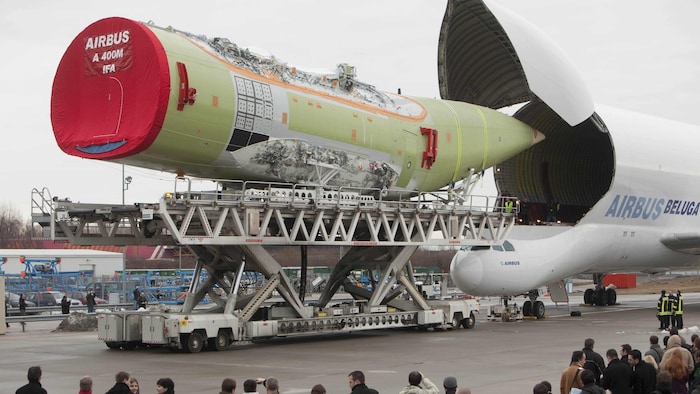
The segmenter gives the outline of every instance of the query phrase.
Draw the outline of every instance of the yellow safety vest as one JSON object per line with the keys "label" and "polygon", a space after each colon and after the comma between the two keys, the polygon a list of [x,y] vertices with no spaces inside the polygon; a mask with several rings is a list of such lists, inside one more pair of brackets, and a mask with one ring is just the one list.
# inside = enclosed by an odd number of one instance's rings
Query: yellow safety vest
{"label": "yellow safety vest", "polygon": [[681,295],[674,300],[673,311],[674,309],[674,314],[681,315],[683,314],[683,296]]}
{"label": "yellow safety vest", "polygon": [[660,317],[661,316],[666,316],[671,315],[671,313],[668,296],[663,296],[659,301],[659,308],[658,308]]}
{"label": "yellow safety vest", "polygon": [[505,212],[507,213],[511,213],[513,208],[513,201],[511,200],[505,202]]}

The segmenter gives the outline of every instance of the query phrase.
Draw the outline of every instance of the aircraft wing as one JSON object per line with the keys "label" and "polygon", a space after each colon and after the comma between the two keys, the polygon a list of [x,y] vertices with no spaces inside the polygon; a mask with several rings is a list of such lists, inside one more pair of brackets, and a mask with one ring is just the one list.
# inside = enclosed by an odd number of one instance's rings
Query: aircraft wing
{"label": "aircraft wing", "polygon": [[678,252],[696,255],[700,255],[700,233],[694,232],[687,233],[674,233],[666,235],[659,240],[667,247]]}

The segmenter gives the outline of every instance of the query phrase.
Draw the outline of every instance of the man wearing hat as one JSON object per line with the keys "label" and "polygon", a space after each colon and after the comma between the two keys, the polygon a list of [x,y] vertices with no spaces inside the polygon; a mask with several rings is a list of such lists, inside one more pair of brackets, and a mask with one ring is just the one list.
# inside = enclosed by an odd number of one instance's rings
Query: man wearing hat
{"label": "man wearing hat", "polygon": [[446,394],[455,394],[455,393],[457,389],[457,382],[456,378],[452,376],[449,376],[443,379],[443,386]]}

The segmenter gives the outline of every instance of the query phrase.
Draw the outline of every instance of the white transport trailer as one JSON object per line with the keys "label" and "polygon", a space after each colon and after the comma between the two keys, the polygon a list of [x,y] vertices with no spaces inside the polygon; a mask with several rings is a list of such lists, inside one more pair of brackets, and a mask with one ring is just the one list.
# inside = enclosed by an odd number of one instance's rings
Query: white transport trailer
{"label": "white transport trailer", "polygon": [[[43,209],[32,214],[36,223],[50,226],[52,237],[80,245],[180,245],[198,257],[188,293],[180,309],[118,312],[101,314],[98,320],[98,336],[111,348],[133,348],[141,344],[161,345],[196,353],[204,347],[223,349],[235,344],[259,339],[298,335],[409,327],[431,328],[473,327],[479,303],[470,299],[428,300],[435,292],[416,285],[410,258],[419,247],[457,248],[470,245],[489,245],[505,238],[515,222],[517,210],[509,211],[495,205],[493,200],[481,196],[436,194],[412,196],[386,201],[381,190],[323,189],[313,186],[224,181],[213,192],[191,191],[189,181],[177,182],[175,191],[166,193],[158,202],[119,206],[79,203],[53,198],[47,193],[32,198],[42,201],[33,205]],[[334,268],[314,302],[306,301],[308,277],[293,282],[273,254],[281,247],[297,247],[300,253],[302,274],[308,270],[307,254],[321,247],[338,247],[338,261],[326,263]],[[264,279],[259,287],[251,289],[242,279],[246,271]],[[359,269],[372,279],[369,286],[351,280]],[[183,192],[176,187],[183,184],[188,185]],[[199,306],[204,299],[210,302],[204,307]]]}
{"label": "white transport trailer", "polygon": [[365,303],[350,302],[326,308],[308,307],[313,310],[313,318],[295,318],[290,307],[276,305],[260,308],[261,315],[267,315],[268,319],[243,322],[236,314],[216,313],[177,313],[150,311],[136,311],[103,313],[98,316],[98,338],[104,341],[110,349],[132,349],[142,345],[165,346],[178,350],[195,353],[205,348],[212,350],[222,350],[238,343],[246,343],[250,341],[277,337],[329,333],[344,333],[369,330],[411,327],[430,328],[473,328],[475,323],[475,314],[479,312],[479,302],[472,299],[428,301],[434,309],[410,311],[399,311],[392,308],[371,308]]}

